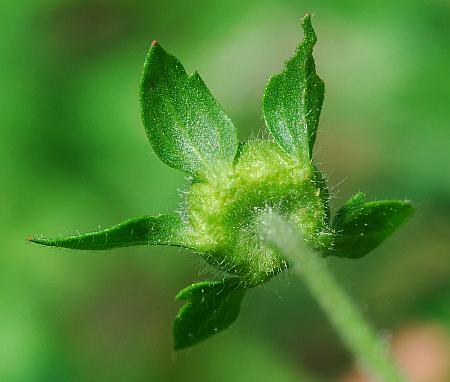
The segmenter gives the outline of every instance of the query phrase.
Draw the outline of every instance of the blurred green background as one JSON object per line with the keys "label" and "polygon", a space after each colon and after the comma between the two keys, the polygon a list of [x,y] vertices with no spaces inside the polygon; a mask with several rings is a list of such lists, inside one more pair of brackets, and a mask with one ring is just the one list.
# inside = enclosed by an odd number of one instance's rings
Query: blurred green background
{"label": "blurred green background", "polygon": [[229,331],[184,352],[172,351],[171,323],[180,305],[173,296],[189,283],[206,277],[202,263],[194,254],[178,249],[144,247],[94,253],[42,248],[26,243],[27,234],[63,235],[109,226],[130,217],[168,212],[180,206],[179,194],[186,184],[183,174],[163,165],[149,147],[139,116],[138,87],[143,61],[152,39],[157,38],[168,51],[177,55],[189,72],[197,70],[238,127],[241,139],[258,136],[264,128],[260,110],[262,91],[269,76],[279,71],[301,38],[299,20],[306,11],[312,11],[319,40],[315,54],[319,74],[326,81],[326,93],[315,157],[329,177],[334,209],[356,191],[365,191],[370,198],[411,198],[418,212],[402,229],[370,255],[357,261],[329,259],[330,267],[384,336],[388,337],[414,325],[439,327],[442,342],[450,329],[450,133],[449,126],[450,78],[450,4],[447,0],[355,1],[183,1],[95,0],[89,1],[20,0],[2,3],[0,28],[1,56],[0,128],[2,253],[0,263],[0,381],[337,381],[352,368],[352,360],[299,279],[286,275],[247,295],[239,319]]}

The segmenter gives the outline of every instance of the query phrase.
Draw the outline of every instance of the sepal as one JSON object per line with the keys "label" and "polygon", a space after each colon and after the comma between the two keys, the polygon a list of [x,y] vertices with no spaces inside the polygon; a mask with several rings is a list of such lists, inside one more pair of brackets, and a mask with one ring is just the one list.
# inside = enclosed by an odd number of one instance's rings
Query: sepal
{"label": "sepal", "polygon": [[217,281],[207,281],[194,284],[180,291],[176,297],[176,300],[187,300],[180,310],[175,319],[174,326],[174,349],[180,349],[185,348],[193,345],[229,327],[236,319],[239,313],[242,300],[246,290],[240,279],[235,277]]}
{"label": "sepal", "polygon": [[145,216],[127,220],[121,223],[105,229],[82,234],[59,238],[49,238],[29,237],[28,241],[47,246],[59,247],[83,250],[103,250],[120,247],[143,245],[160,245],[185,246],[183,235],[183,224],[180,218],[170,215],[161,215],[157,216]]}
{"label": "sepal", "polygon": [[399,227],[413,212],[414,208],[409,201],[394,200],[376,201],[366,202],[364,193],[358,193],[346,202],[343,207],[339,210],[334,217],[332,227],[334,232],[334,243],[333,248],[329,250],[327,254],[340,257],[357,258],[361,257],[367,254],[379,245]]}

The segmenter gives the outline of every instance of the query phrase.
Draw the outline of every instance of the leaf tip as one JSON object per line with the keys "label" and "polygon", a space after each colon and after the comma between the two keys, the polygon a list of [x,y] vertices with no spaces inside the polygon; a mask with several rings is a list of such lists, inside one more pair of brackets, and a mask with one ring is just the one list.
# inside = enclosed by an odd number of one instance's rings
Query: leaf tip
{"label": "leaf tip", "polygon": [[307,20],[310,20],[313,15],[313,13],[309,11],[308,10],[302,18],[301,22],[303,23]]}
{"label": "leaf tip", "polygon": [[306,27],[311,27],[311,19],[313,15],[311,12],[307,12],[302,18],[301,21],[301,25],[303,29],[308,28]]}
{"label": "leaf tip", "polygon": [[30,235],[26,237],[26,240],[27,242],[41,245],[49,245],[48,240],[49,239],[40,238]]}
{"label": "leaf tip", "polygon": [[317,41],[317,37],[313,27],[312,24],[312,20],[313,14],[309,12],[307,12],[303,17],[301,20],[301,26],[303,30],[304,34],[304,38],[307,40],[310,40],[310,44],[311,43],[313,47]]}
{"label": "leaf tip", "polygon": [[157,40],[153,40],[151,43],[151,47],[155,47],[158,43]]}
{"label": "leaf tip", "polygon": [[29,242],[37,244],[43,244],[43,240],[44,241],[42,238],[38,238],[32,235],[28,235],[26,238],[26,241]]}
{"label": "leaf tip", "polygon": [[407,209],[407,210],[409,214],[412,214],[415,210],[416,209],[412,201],[408,199],[403,200],[403,202],[404,207]]}

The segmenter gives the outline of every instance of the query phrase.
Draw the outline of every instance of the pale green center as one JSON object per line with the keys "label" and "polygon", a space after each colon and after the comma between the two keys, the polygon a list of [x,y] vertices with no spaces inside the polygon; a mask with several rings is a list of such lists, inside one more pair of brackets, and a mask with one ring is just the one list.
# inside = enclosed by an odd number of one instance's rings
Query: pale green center
{"label": "pale green center", "polygon": [[287,267],[285,260],[264,243],[260,230],[260,215],[274,210],[296,225],[304,234],[306,241],[315,248],[326,248],[330,241],[328,226],[326,199],[323,194],[325,190],[318,178],[318,173],[310,163],[301,163],[291,158],[273,143],[265,141],[254,141],[246,144],[233,167],[225,168],[217,168],[216,176],[203,183],[193,183],[187,193],[186,214],[189,242],[201,252],[207,261],[221,270],[240,276],[251,286],[264,282]]}

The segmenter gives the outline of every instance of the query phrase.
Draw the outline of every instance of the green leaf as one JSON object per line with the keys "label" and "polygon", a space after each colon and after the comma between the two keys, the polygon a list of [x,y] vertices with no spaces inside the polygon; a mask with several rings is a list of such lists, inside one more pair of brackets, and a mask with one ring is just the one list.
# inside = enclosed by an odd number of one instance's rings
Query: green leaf
{"label": "green leaf", "polygon": [[28,240],[35,243],[47,246],[62,247],[83,250],[103,250],[120,247],[143,245],[162,245],[183,246],[182,230],[183,226],[181,221],[177,216],[163,215],[157,216],[146,216],[127,220],[119,224],[103,230],[55,239],[30,237]]}
{"label": "green leaf", "polygon": [[308,13],[303,18],[301,23],[305,37],[293,57],[286,62],[284,70],[270,79],[266,87],[263,99],[263,114],[267,127],[278,144],[290,155],[304,161],[309,161],[312,156],[312,151],[316,136],[318,123],[324,97],[324,83],[315,72],[315,64],[312,54],[317,38],[311,23],[311,17]]}
{"label": "green leaf", "polygon": [[230,278],[220,281],[207,281],[194,284],[180,291],[176,297],[177,300],[188,300],[180,310],[174,322],[174,345],[175,349],[180,349],[188,347],[197,343],[229,327],[235,320],[239,313],[242,300],[246,290],[243,286],[239,278]]}
{"label": "green leaf", "polygon": [[152,45],[145,62],[140,94],[141,114],[147,135],[152,146],[160,159],[170,166],[197,177],[204,178],[215,174],[218,166],[231,164],[237,152],[238,144],[236,129],[222,108],[214,98],[197,72],[188,76],[180,62],[173,56],[169,54],[155,41]]}
{"label": "green leaf", "polygon": [[358,193],[349,200],[346,203],[336,214],[333,220],[333,228],[336,233],[333,250],[332,248],[327,254],[341,257],[358,258],[367,254],[380,244],[400,226],[412,213],[414,209],[409,201],[392,200],[365,202],[365,195],[362,193]]}

